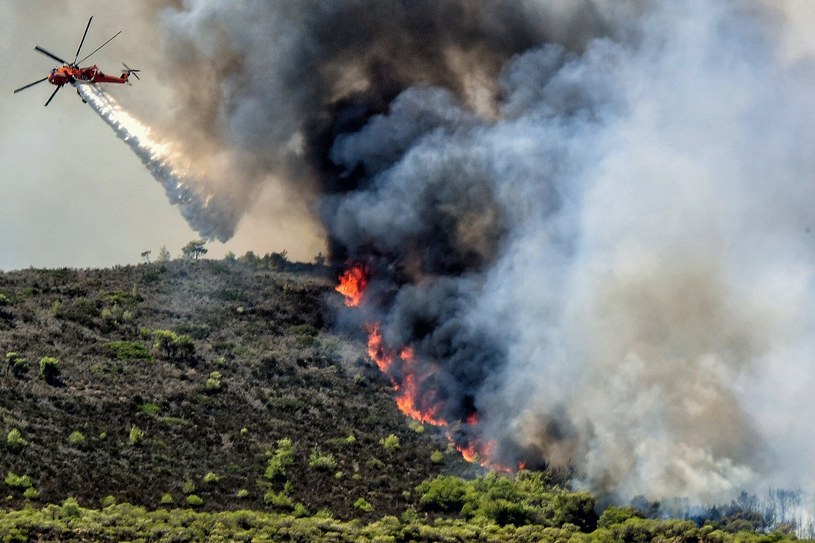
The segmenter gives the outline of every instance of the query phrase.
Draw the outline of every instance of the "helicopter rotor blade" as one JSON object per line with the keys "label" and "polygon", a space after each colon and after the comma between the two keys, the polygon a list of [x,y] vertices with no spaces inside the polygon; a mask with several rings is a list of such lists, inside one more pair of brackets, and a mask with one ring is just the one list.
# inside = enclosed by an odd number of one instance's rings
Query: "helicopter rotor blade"
{"label": "helicopter rotor blade", "polygon": [[65,65],[68,65],[67,61],[66,61],[59,57],[38,46],[35,46],[35,50],[61,63]]}
{"label": "helicopter rotor blade", "polygon": [[47,107],[51,101],[62,87],[62,85],[58,86],[49,98],[45,105]]}
{"label": "helicopter rotor blade", "polygon": [[19,92],[35,85],[47,80],[48,78],[49,77],[45,77],[45,78],[35,81],[17,89],[13,91],[15,93]]}
{"label": "helicopter rotor blade", "polygon": [[125,68],[127,72],[131,74],[138,80],[140,80],[140,77],[136,73],[142,71],[138,69],[133,69],[129,67],[126,63],[123,62],[122,64]]}
{"label": "helicopter rotor blade", "polygon": [[88,22],[84,33],[76,53],[73,65],[76,65],[76,62],[78,58],[86,37],[93,18],[93,16],[91,16]]}
{"label": "helicopter rotor blade", "polygon": [[74,65],[77,65],[82,63],[102,48],[109,43],[120,34],[123,32],[121,30],[118,32],[113,36],[101,45],[98,47],[92,52],[79,61],[74,63]]}

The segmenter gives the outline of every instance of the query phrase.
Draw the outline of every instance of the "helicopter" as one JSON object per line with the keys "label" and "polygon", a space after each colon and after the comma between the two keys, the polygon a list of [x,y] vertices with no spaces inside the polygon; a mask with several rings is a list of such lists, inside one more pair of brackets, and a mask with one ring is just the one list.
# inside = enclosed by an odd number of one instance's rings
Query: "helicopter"
{"label": "helicopter", "polygon": [[[129,83],[129,78],[132,74],[136,79],[140,79],[137,74],[140,70],[131,68],[123,63],[124,68],[121,72],[121,76],[114,76],[103,73],[95,64],[84,68],[78,66],[101,49],[119,35],[122,31],[118,32],[89,54],[80,60],[79,56],[94,16],[90,16],[89,20],[73,61],[70,63],[39,46],[35,46],[35,50],[61,63],[61,67],[53,68],[48,76],[14,90],[14,94],[46,81],[56,86],[56,88],[44,105],[48,106],[59,90],[66,84],[70,84],[76,86],[80,84],[88,84],[109,83],[120,84]],[[81,96],[77,88],[77,94]]]}

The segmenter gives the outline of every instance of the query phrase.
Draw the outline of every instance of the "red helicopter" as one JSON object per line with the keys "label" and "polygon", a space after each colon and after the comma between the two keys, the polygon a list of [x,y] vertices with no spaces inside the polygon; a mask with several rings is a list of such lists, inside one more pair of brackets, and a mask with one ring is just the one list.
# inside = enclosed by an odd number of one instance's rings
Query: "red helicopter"
{"label": "red helicopter", "polygon": [[48,76],[44,78],[14,90],[14,94],[47,80],[57,87],[44,105],[48,106],[51,101],[64,84],[76,85],[81,84],[113,83],[121,84],[128,83],[131,73],[136,79],[140,79],[137,74],[140,70],[130,68],[123,63],[124,69],[119,77],[104,74],[96,65],[80,69],[79,65],[101,49],[119,35],[121,30],[81,60],[77,61],[92,21],[93,16],[91,16],[87,25],[73,62],[69,63],[57,56],[36,45],[35,50],[63,64],[60,68],[53,68]]}

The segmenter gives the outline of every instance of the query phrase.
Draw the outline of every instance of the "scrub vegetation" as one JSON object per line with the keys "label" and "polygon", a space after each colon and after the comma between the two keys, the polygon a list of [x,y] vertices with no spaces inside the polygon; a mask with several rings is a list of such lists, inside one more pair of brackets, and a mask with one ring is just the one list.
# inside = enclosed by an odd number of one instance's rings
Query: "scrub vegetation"
{"label": "scrub vegetation", "polygon": [[333,289],[336,272],[322,265],[292,264],[283,255],[247,256],[219,261],[201,259],[167,260],[105,270],[28,270],[0,273],[0,350],[7,360],[0,377],[0,475],[5,478],[0,495],[0,541],[465,541],[640,542],[653,541],[725,542],[776,541],[792,537],[761,515],[734,505],[706,521],[645,519],[645,512],[630,508],[600,508],[591,494],[569,490],[565,473],[521,472],[512,476],[488,474],[450,449],[442,430],[406,420],[394,404],[391,384],[370,362],[358,326],[345,327],[333,317],[343,302]]}

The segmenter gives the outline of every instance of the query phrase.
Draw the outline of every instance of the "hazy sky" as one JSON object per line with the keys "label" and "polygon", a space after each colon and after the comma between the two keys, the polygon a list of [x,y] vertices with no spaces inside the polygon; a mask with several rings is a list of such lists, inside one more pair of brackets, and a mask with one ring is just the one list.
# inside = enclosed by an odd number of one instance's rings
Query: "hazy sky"
{"label": "hazy sky", "polygon": [[[12,90],[45,76],[56,63],[33,50],[36,44],[69,61],[73,57],[90,14],[95,16],[83,50],[86,55],[120,29],[123,33],[89,61],[114,74],[123,62],[143,70],[132,86],[109,85],[109,92],[126,107],[143,117],[160,116],[173,108],[171,95],[164,89],[158,64],[159,50],[151,19],[140,16],[150,3],[119,0],[76,0],[60,3],[44,0],[4,0],[0,5],[0,51],[6,65],[5,91],[0,104],[0,271],[32,267],[96,267],[139,262],[142,251],[151,250],[154,256],[164,244],[175,257],[185,243],[197,237],[133,153],[76,94],[72,88],[64,87],[47,109],[43,105],[54,88],[46,82],[15,95]],[[250,249],[260,254],[286,249],[292,257],[306,261],[321,248],[313,235],[302,245],[292,241],[298,239],[297,225],[272,225],[263,217],[243,220],[234,239],[227,244],[210,243],[210,255],[219,256],[230,250],[240,255]]]}

